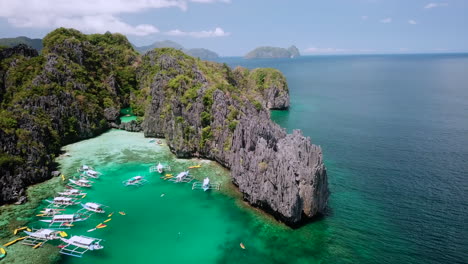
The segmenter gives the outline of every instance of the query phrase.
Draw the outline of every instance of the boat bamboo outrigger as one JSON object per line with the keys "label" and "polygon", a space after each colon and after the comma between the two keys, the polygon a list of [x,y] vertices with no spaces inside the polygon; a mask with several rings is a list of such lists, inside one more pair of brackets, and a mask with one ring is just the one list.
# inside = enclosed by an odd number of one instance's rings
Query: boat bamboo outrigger
{"label": "boat bamboo outrigger", "polygon": [[92,187],[91,183],[92,183],[91,181],[81,178],[79,180],[75,180],[69,179],[70,183],[70,185],[81,187],[85,187],[88,188]]}
{"label": "boat bamboo outrigger", "polygon": [[185,171],[180,173],[175,177],[173,178],[168,179],[170,180],[168,181],[172,181],[178,183],[189,183],[195,179],[189,174],[189,171]]}
{"label": "boat bamboo outrigger", "polygon": [[160,163],[157,164],[159,165],[155,165],[150,167],[150,171],[151,173],[153,172],[157,172],[161,174],[165,172],[163,171],[171,171],[171,167],[169,166],[165,166]]}
{"label": "boat bamboo outrigger", "polygon": [[71,256],[78,257],[82,257],[84,253],[85,253],[89,250],[99,250],[104,248],[100,243],[102,239],[93,238],[84,236],[72,236],[70,239],[60,238],[65,244],[60,246],[61,249],[59,253]]}
{"label": "boat bamboo outrigger", "polygon": [[146,184],[148,182],[144,177],[140,176],[136,176],[122,182],[125,186],[140,186]]}
{"label": "boat bamboo outrigger", "polygon": [[40,221],[48,223],[50,228],[63,229],[69,229],[73,224],[75,222],[83,221],[89,218],[90,215],[82,214],[65,214],[61,215],[54,215],[52,219],[42,220],[40,220]]}
{"label": "boat bamboo outrigger", "polygon": [[109,207],[101,204],[90,202],[88,202],[84,204],[81,204],[83,208],[89,211],[91,211],[97,213],[105,213],[105,212],[104,208]]}
{"label": "boat bamboo outrigger", "polygon": [[41,247],[45,244],[44,243],[50,240],[55,240],[60,238],[61,231],[54,230],[50,229],[37,229],[30,232],[28,231],[24,231],[28,236],[20,243],[22,244],[32,246],[35,248]]}
{"label": "boat bamboo outrigger", "polygon": [[69,190],[65,190],[61,192],[58,192],[59,195],[64,196],[83,196],[87,194],[88,193],[85,193],[78,189],[67,189]]}
{"label": "boat bamboo outrigger", "polygon": [[53,197],[55,198],[51,201],[49,200],[45,200],[51,204],[51,206],[58,207],[66,207],[74,205],[79,203],[76,198],[66,197]]}
{"label": "boat bamboo outrigger", "polygon": [[202,181],[204,182],[197,182],[193,183],[192,188],[192,190],[198,189],[202,189],[205,191],[212,189],[219,190],[220,188],[220,184],[218,183],[211,183],[208,177],[207,177]]}

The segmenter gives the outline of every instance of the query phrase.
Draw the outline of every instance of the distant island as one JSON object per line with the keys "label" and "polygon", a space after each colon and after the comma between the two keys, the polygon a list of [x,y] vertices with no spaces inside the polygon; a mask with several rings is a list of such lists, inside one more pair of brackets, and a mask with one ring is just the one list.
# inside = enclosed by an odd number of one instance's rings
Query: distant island
{"label": "distant island", "polygon": [[218,54],[210,50],[202,48],[185,49],[183,46],[176,42],[169,40],[165,40],[163,41],[158,41],[150,45],[139,47],[134,46],[134,47],[139,53],[143,54],[147,52],[156,48],[172,48],[183,51],[186,54],[193,57],[197,57],[204,60],[209,60],[219,58]]}
{"label": "distant island", "polygon": [[300,57],[299,49],[295,46],[293,45],[287,49],[284,48],[267,46],[258,47],[248,53],[244,56],[246,59],[265,58],[293,58]]}
{"label": "distant island", "polygon": [[33,39],[23,36],[19,36],[21,37],[11,38],[0,38],[0,46],[8,47],[12,47],[16,46],[20,44],[24,44],[33,48],[40,52],[43,48],[42,39]]}

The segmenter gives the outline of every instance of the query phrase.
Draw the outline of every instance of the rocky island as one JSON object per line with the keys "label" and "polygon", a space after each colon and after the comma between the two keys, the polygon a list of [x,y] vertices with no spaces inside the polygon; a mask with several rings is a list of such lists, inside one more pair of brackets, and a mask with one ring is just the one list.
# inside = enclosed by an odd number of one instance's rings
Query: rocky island
{"label": "rocky island", "polygon": [[[0,49],[0,205],[25,200],[25,190],[28,186],[51,178],[56,166],[54,159],[60,152],[60,147],[69,143],[96,136],[112,127],[135,131],[143,131],[146,136],[165,137],[171,150],[177,157],[202,157],[214,160],[231,170],[232,181],[239,189],[245,201],[268,212],[278,219],[291,226],[296,226],[324,211],[329,195],[327,177],[320,147],[313,144],[297,130],[289,134],[270,119],[269,109],[287,109],[289,105],[289,93],[285,77],[276,69],[249,69],[239,67],[233,70],[225,64],[204,61],[188,56],[181,51],[171,48],[153,49],[141,57],[124,36],[119,34],[101,34],[85,35],[76,30],[60,28],[48,34],[44,39],[44,47],[42,55],[24,45]],[[132,107],[139,119],[129,123],[119,124],[119,108]]]}
{"label": "rocky island", "polygon": [[299,51],[296,46],[293,45],[287,49],[283,48],[266,46],[256,48],[245,55],[246,60],[247,59],[252,59],[257,58],[261,59],[272,58],[293,58],[300,57],[300,55]]}

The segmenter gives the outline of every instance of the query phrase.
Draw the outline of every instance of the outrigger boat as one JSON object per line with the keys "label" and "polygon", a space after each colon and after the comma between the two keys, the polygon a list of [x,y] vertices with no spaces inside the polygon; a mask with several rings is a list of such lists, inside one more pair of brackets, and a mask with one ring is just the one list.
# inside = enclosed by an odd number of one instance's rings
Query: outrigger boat
{"label": "outrigger boat", "polygon": [[85,193],[78,189],[68,189],[70,190],[65,190],[62,192],[58,192],[59,195],[64,196],[82,196],[88,194],[86,193]]}
{"label": "outrigger boat", "polygon": [[97,179],[101,174],[102,173],[92,170],[88,170],[84,172],[83,172],[82,176],[85,177],[89,177]]}
{"label": "outrigger boat", "polygon": [[77,222],[86,220],[89,216],[89,215],[68,214],[65,214],[61,215],[54,215],[52,219],[44,220],[39,220],[43,222],[49,223],[49,227],[60,229],[68,229],[72,226],[74,222]]}
{"label": "outrigger boat", "polygon": [[140,186],[146,184],[148,182],[144,177],[140,176],[136,176],[122,182],[126,186]]}
{"label": "outrigger boat", "polygon": [[202,187],[204,191],[207,191],[210,187],[210,182],[208,177],[206,177],[203,182],[203,183]]}
{"label": "outrigger boat", "polygon": [[212,189],[220,190],[220,184],[218,183],[211,183],[208,177],[207,177],[202,181],[204,182],[195,182],[192,186],[192,190],[197,189],[202,189],[205,191]]}
{"label": "outrigger boat", "polygon": [[47,217],[55,215],[59,213],[64,210],[66,209],[45,208],[43,209],[45,210],[41,211],[40,210],[41,214],[36,215],[42,217]]}
{"label": "outrigger boat", "polygon": [[151,166],[150,168],[150,172],[157,172],[161,174],[165,171],[171,171],[171,167],[169,166],[165,166],[160,163],[158,163],[158,165]]}
{"label": "outrigger boat", "polygon": [[98,250],[103,249],[103,246],[99,243],[103,240],[101,239],[94,238],[82,236],[73,236],[69,239],[59,238],[66,244],[59,246],[61,249],[59,253],[71,256],[78,257],[82,257],[84,253],[85,253],[89,250]]}
{"label": "outrigger boat", "polygon": [[180,173],[174,178],[168,179],[171,181],[178,183],[182,182],[187,183],[191,182],[193,179],[194,178],[189,175],[189,171],[185,171]]}
{"label": "outrigger boat", "polygon": [[107,206],[100,204],[91,202],[87,202],[89,203],[81,204],[83,208],[89,211],[90,211],[97,213],[105,213],[104,207],[108,207]]}
{"label": "outrigger boat", "polygon": [[84,165],[80,166],[77,170],[79,172],[84,172],[89,170],[93,170],[93,168],[91,166]]}
{"label": "outrigger boat", "polygon": [[62,231],[58,231],[50,229],[39,229],[31,232],[25,231],[24,231],[28,236],[20,243],[26,245],[33,246],[33,248],[43,247],[44,243],[50,240],[54,240],[58,239],[67,235],[66,233]]}
{"label": "outrigger boat", "polygon": [[92,182],[88,180],[80,178],[79,180],[75,180],[69,179],[70,183],[73,185],[81,187],[85,187],[89,188],[93,185],[91,185]]}
{"label": "outrigger boat", "polygon": [[78,203],[76,198],[64,197],[54,197],[54,199],[53,201],[47,200],[46,201],[50,203],[52,206],[59,207],[66,207],[74,205]]}

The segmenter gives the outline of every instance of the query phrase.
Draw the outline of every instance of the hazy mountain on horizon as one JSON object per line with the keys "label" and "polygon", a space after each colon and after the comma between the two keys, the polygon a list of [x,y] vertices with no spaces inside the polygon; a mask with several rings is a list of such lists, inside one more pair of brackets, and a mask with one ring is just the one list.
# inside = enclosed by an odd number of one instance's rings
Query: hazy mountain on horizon
{"label": "hazy mountain on horizon", "polygon": [[25,36],[18,36],[20,37],[10,38],[0,38],[0,46],[12,47],[21,44],[25,44],[35,49],[40,52],[43,48],[42,39],[32,39]]}

